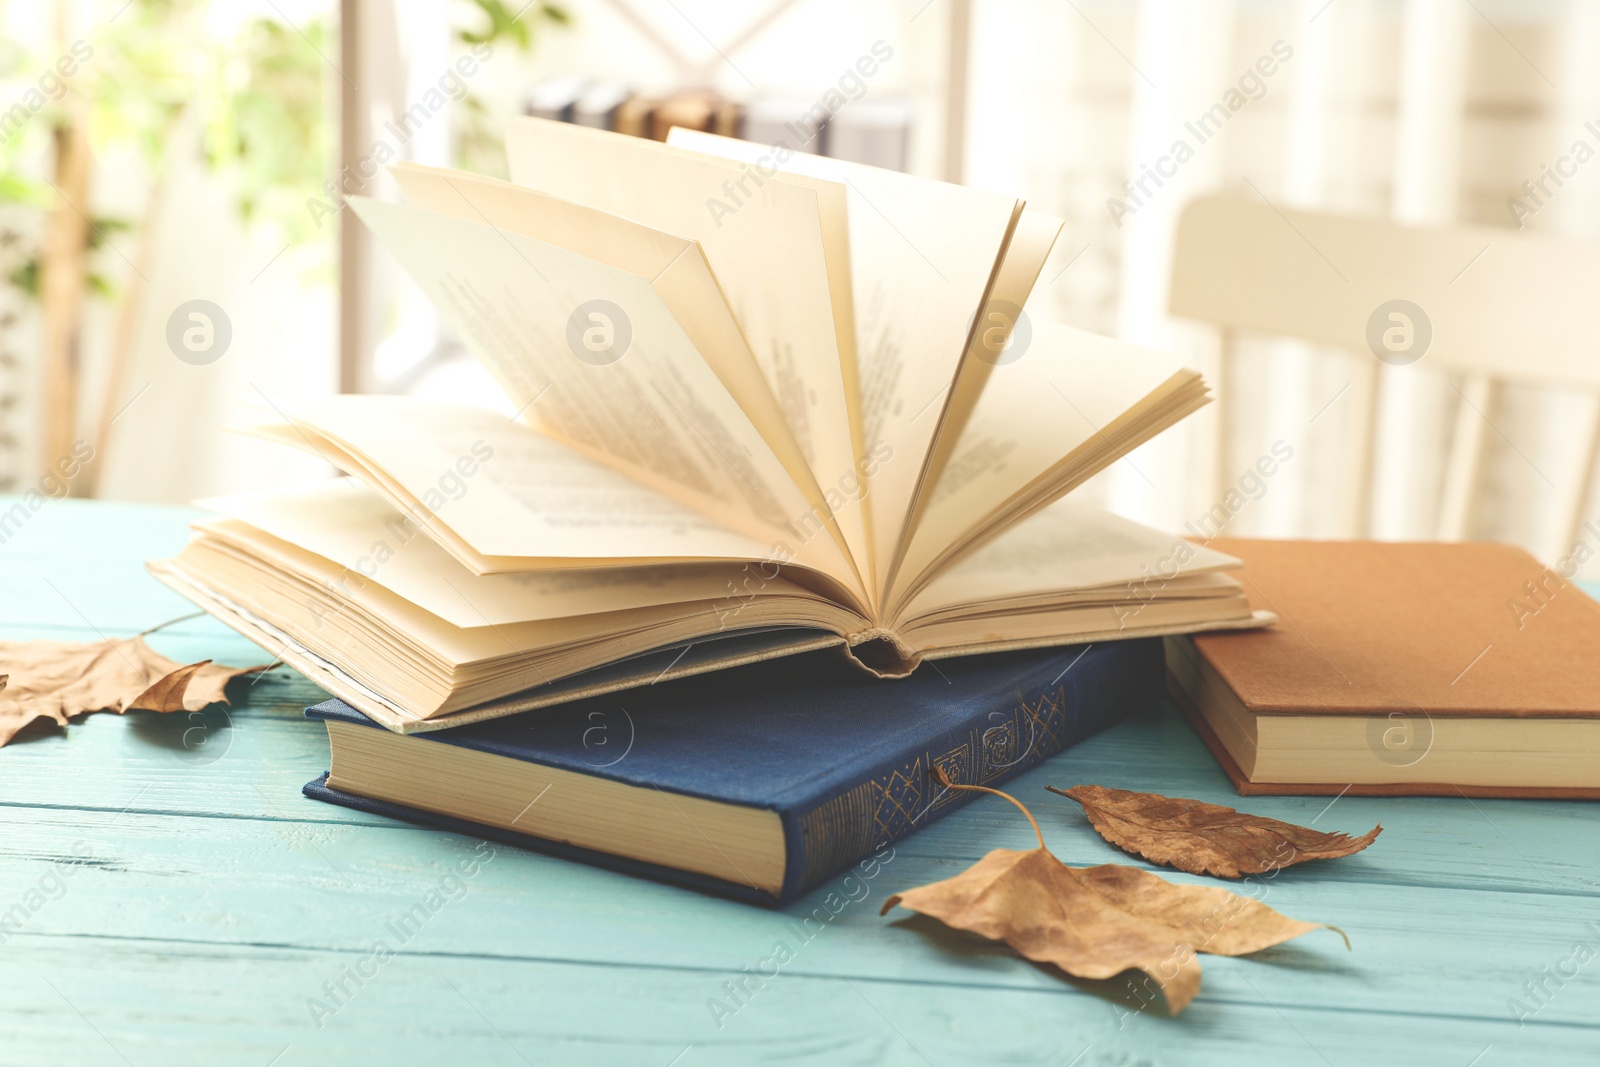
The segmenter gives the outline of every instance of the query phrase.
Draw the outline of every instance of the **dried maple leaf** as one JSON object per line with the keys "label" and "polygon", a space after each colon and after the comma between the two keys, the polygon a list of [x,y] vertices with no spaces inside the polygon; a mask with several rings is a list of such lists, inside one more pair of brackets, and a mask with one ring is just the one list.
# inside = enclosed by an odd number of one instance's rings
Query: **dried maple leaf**
{"label": "dried maple leaf", "polygon": [[237,668],[221,667],[208,660],[182,666],[151,650],[141,636],[86,644],[46,641],[16,642],[0,640],[0,747],[8,743],[21,729],[41,718],[66,726],[71,717],[98,711],[125,712],[134,708],[160,712],[197,711],[213,703],[226,703],[225,686],[233,678],[266,670],[272,665]]}
{"label": "dried maple leaf", "polygon": [[1200,987],[1201,969],[1195,954],[1243,955],[1276,945],[1322,926],[1286,917],[1263,904],[1216,886],[1175,885],[1150,872],[1115,864],[1071,869],[1049,852],[1030,812],[1012,796],[983,787],[955,785],[936,769],[941,784],[1003,796],[1024,811],[1039,838],[1039,848],[1026,851],[995,849],[959,876],[889,896],[880,913],[886,913],[897,904],[940,920],[949,926],[1005,942],[1028,959],[1054,965],[1076,978],[1107,979],[1130,969],[1142,971],[1160,987],[1172,1015],[1190,1004]]}
{"label": "dried maple leaf", "polygon": [[1279,869],[1310,860],[1338,858],[1363,850],[1381,833],[1381,824],[1359,838],[1342,833],[1328,833],[1195,800],[1120,790],[1094,785],[1079,785],[1067,790],[1046,787],[1081,804],[1093,828],[1110,843],[1150,861],[1193,873],[1232,878]]}

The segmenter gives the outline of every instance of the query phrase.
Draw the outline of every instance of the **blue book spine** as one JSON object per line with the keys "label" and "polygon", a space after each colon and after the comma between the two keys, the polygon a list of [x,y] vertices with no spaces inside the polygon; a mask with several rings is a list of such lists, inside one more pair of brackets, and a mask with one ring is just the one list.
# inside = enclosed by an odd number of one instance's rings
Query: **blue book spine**
{"label": "blue book spine", "polygon": [[931,771],[940,767],[952,783],[996,787],[1117,721],[1129,712],[1158,703],[1163,691],[1164,653],[1158,639],[1111,642],[1069,650],[1071,657],[1048,659],[1042,668],[1016,678],[1008,690],[975,699],[965,723],[919,745],[902,750],[827,799],[805,809],[782,811],[788,854],[782,900],[799,896],[837,873],[971,801],[977,794],[940,786]]}

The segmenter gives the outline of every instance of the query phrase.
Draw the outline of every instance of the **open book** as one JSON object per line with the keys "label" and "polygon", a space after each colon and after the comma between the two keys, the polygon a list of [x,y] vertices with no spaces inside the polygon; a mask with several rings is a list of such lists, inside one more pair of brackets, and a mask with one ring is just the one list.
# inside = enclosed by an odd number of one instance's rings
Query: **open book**
{"label": "open book", "polygon": [[158,576],[380,723],[404,732],[437,728],[687,673],[835,644],[876,675],[905,676],[923,660],[984,651],[1258,625],[1224,555],[1062,499],[1073,487],[1207,402],[1203,380],[1175,358],[1054,325],[1023,310],[1062,224],[1009,198],[856,164],[678,129],[667,144],[526,118],[508,138],[512,182],[406,164],[393,169],[408,203],[349,200],[505,391],[516,416],[413,398],[348,395],[274,411],[247,431],[324,457],[348,479],[217,502],[179,557],[150,565]]}

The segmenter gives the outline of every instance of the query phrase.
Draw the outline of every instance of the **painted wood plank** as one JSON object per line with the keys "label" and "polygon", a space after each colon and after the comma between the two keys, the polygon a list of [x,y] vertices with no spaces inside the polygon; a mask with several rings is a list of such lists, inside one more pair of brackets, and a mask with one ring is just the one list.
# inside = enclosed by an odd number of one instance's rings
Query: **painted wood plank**
{"label": "painted wood plank", "polygon": [[[871,876],[841,876],[783,911],[768,911],[451,834],[408,828],[32,809],[0,810],[0,921],[11,916],[10,933],[67,938],[112,934],[174,943],[264,944],[360,951],[435,891],[437,911],[415,938],[418,950],[451,954],[736,971],[769,955],[777,940],[809,944],[794,973],[1038,989],[1057,980],[993,944],[954,952],[936,929],[905,930],[876,910],[893,891],[958,874],[971,860],[954,855],[961,819],[930,828],[920,835],[931,856],[898,851]],[[1600,947],[1600,925],[1592,897],[1332,882],[1302,868],[1246,884],[1249,893],[1290,915],[1340,926],[1355,944],[1348,952],[1335,934],[1320,931],[1255,960],[1207,959],[1205,996],[1247,1002],[1251,982],[1271,979],[1275,1001],[1300,1007],[1498,1017],[1522,984],[1567,957],[1580,940]],[[1547,1021],[1590,1023],[1600,986],[1599,964],[1572,983],[1585,990],[1546,1009]],[[1016,818],[985,847],[1026,847],[1032,832]],[[1079,865],[1103,858],[1057,843],[1062,860]],[[1211,881],[1171,872],[1174,882]]]}
{"label": "painted wood plank", "polygon": [[128,940],[58,942],[41,939],[7,947],[8,966],[0,970],[0,997],[7,1006],[6,1064],[164,1065],[229,1063],[298,1067],[361,1063],[524,1065],[529,1064],[640,1064],[682,1067],[779,1061],[929,1067],[1008,1063],[1114,1067],[1173,1065],[1232,1067],[1241,1063],[1324,1064],[1590,1064],[1595,1034],[1533,1020],[1520,1031],[1514,1022],[1377,1013],[1357,1020],[1345,1013],[1278,1004],[1269,967],[1242,1003],[1197,1003],[1175,1020],[1061,982],[1026,992],[779,973],[719,1026],[706,1002],[720,996],[726,975],[698,970],[470,959],[410,952],[393,957],[345,1001],[318,1029],[308,1004],[364,956],[262,946],[239,950]]}

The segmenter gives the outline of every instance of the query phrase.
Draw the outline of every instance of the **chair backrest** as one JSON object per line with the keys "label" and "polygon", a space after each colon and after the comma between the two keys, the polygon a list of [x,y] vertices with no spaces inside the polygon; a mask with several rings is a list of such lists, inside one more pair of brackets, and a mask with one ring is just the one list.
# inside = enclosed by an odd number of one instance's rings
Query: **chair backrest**
{"label": "chair backrest", "polygon": [[[1258,197],[1224,194],[1199,198],[1187,206],[1178,224],[1170,298],[1171,313],[1217,325],[1223,332],[1222,374],[1218,383],[1220,449],[1226,449],[1232,334],[1240,330],[1301,339],[1373,354],[1367,378],[1357,483],[1349,511],[1354,534],[1368,534],[1379,360],[1403,365],[1417,360],[1464,378],[1438,524],[1438,537],[1455,540],[1465,536],[1481,480],[1483,455],[1499,383],[1510,381],[1600,391],[1600,249],[1485,227],[1416,228],[1375,220],[1280,208]],[[1587,435],[1586,463],[1565,489],[1567,517],[1560,534],[1573,534],[1579,526],[1600,437],[1600,418]]]}

